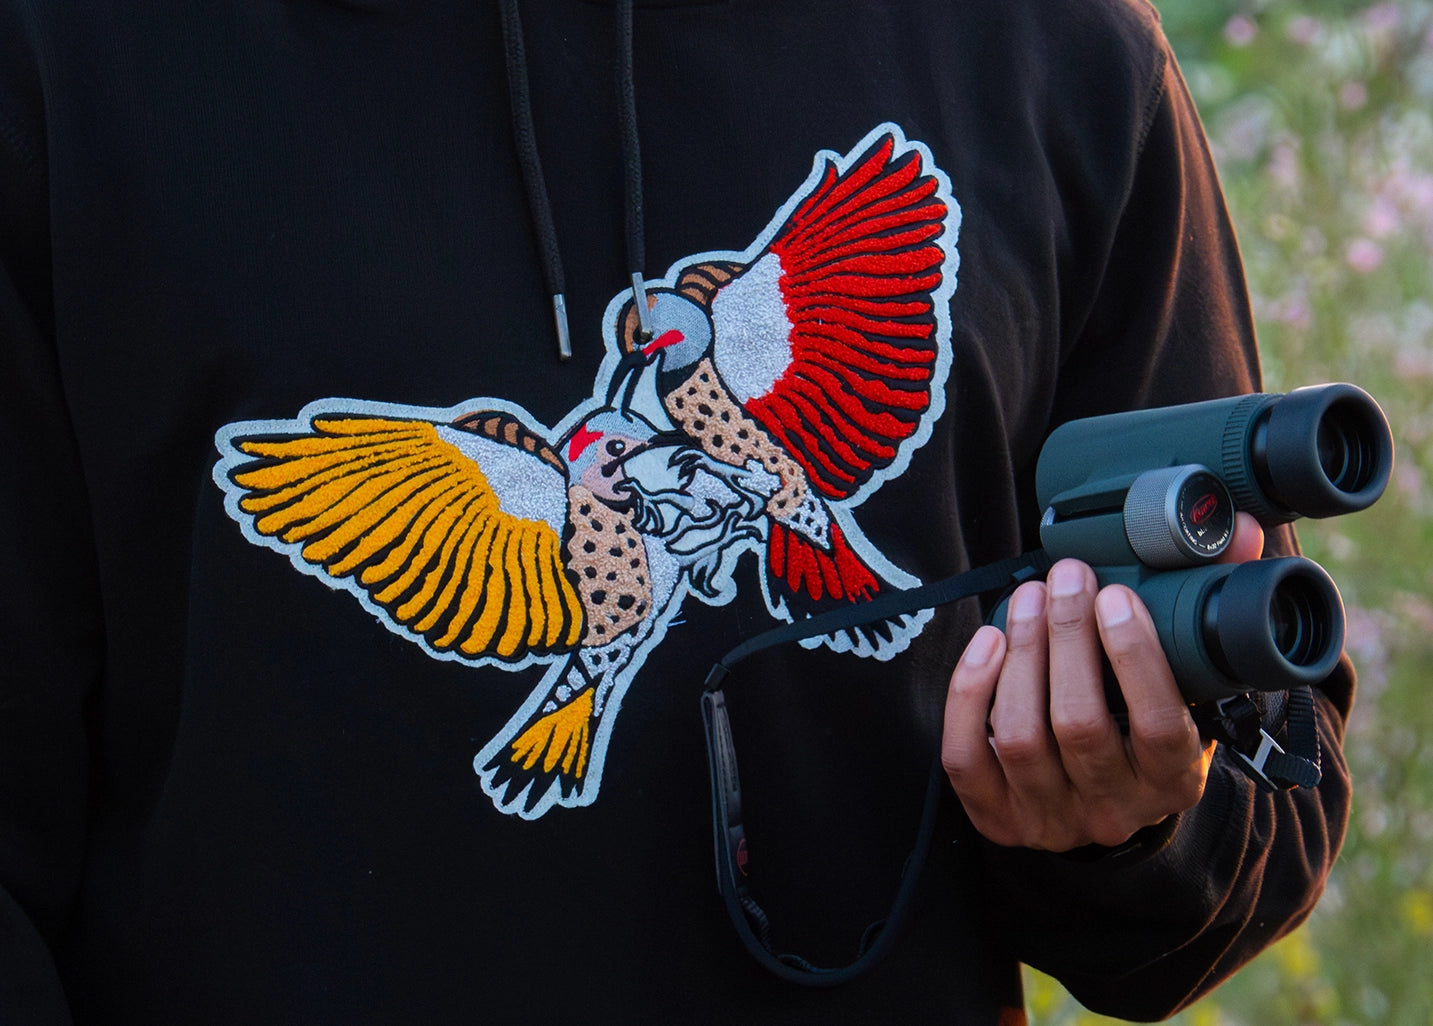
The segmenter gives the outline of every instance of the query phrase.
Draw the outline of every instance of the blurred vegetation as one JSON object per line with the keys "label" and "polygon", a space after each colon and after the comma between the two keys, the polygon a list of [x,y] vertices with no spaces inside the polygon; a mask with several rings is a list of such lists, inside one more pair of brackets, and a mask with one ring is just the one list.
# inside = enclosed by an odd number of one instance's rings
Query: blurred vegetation
{"label": "blurred vegetation", "polygon": [[[1240,236],[1263,349],[1267,388],[1272,392],[1324,381],[1351,380],[1373,393],[1388,414],[1397,447],[1395,478],[1384,498],[1368,512],[1299,526],[1306,554],[1328,567],[1348,604],[1348,647],[1360,671],[1360,691],[1345,750],[1355,775],[1355,805],[1347,842],[1320,907],[1309,921],[1218,990],[1171,1021],[1187,1026],[1378,1024],[1425,1026],[1433,1022],[1433,537],[1433,170],[1433,1],[1393,0],[1373,4],[1326,0],[1155,0],[1206,125]],[[1048,977],[1027,973],[1029,1009],[1034,1026],[1087,1026],[1114,1021],[1084,1011]]]}

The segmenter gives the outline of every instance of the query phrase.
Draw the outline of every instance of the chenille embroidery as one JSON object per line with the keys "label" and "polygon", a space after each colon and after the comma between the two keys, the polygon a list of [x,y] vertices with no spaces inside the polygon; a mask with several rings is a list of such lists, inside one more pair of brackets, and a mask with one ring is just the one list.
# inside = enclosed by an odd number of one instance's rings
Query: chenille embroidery
{"label": "chenille embroidery", "polygon": [[567,544],[568,564],[577,579],[587,623],[584,644],[600,643],[631,629],[647,615],[651,608],[652,592],[646,560],[646,548],[630,518],[598,501],[595,495],[581,486],[574,486],[569,490],[573,503],[572,532]]}
{"label": "chenille embroidery", "polygon": [[[498,810],[528,818],[595,801],[622,698],[691,600],[719,606],[735,598],[738,563],[756,560],[766,610],[786,622],[918,583],[869,541],[856,513],[865,498],[902,473],[942,412],[950,358],[949,300],[956,283],[959,208],[927,149],[887,123],[844,154],[819,153],[808,177],[746,250],[703,253],[680,261],[647,288],[654,335],[642,336],[628,292],[614,297],[603,317],[607,354],[588,399],[551,428],[504,398],[478,398],[444,410],[339,398],[315,401],[293,418],[233,423],[218,431],[215,475],[227,510],[250,542],[286,555],[294,568],[354,597],[381,625],[436,658],[496,669],[545,668],[529,696],[472,760],[483,788]],[[929,618],[916,613],[809,641],[855,655],[887,660],[906,648]]]}
{"label": "chenille embroidery", "polygon": [[692,376],[672,390],[664,401],[664,407],[674,423],[716,459],[734,466],[743,466],[754,460],[783,483],[767,502],[767,512],[777,517],[804,504],[807,488],[795,463],[717,383],[718,377],[709,359],[700,360]]}

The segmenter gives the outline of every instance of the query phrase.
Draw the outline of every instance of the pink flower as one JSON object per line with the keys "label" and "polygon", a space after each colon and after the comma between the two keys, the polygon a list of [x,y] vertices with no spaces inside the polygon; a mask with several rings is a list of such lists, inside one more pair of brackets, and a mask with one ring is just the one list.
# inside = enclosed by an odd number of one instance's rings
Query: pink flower
{"label": "pink flower", "polygon": [[1238,49],[1251,44],[1258,35],[1258,26],[1253,20],[1243,15],[1234,15],[1225,25],[1223,29],[1223,36],[1228,43]]}
{"label": "pink flower", "polygon": [[1351,81],[1343,84],[1339,90],[1339,103],[1346,110],[1356,110],[1362,108],[1368,101],[1368,89],[1365,83],[1358,81]]}
{"label": "pink flower", "polygon": [[1345,250],[1345,261],[1351,269],[1360,274],[1370,274],[1382,265],[1384,258],[1384,250],[1378,243],[1368,238],[1360,237],[1350,242]]}
{"label": "pink flower", "polygon": [[1272,147],[1266,167],[1267,172],[1272,181],[1289,190],[1297,190],[1301,180],[1298,140],[1283,139]]}
{"label": "pink flower", "polygon": [[1385,239],[1398,231],[1403,223],[1397,205],[1387,196],[1377,195],[1373,199],[1363,217],[1363,229],[1368,236],[1374,239]]}
{"label": "pink flower", "polygon": [[1362,19],[1367,27],[1375,33],[1391,33],[1397,30],[1400,25],[1401,17],[1398,4],[1393,2],[1382,2],[1368,8],[1362,14]]}
{"label": "pink flower", "polygon": [[1316,42],[1323,32],[1323,26],[1319,19],[1309,16],[1301,16],[1292,19],[1287,25],[1286,34],[1291,41],[1298,45],[1307,46]]}

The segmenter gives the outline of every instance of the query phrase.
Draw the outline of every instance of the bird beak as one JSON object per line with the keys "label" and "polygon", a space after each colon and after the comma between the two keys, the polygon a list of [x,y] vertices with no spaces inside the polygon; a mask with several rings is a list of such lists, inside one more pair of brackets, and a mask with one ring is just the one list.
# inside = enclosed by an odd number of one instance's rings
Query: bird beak
{"label": "bird beak", "polygon": [[[646,366],[647,360],[642,350],[638,350],[627,353],[623,356],[612,376],[606,399],[606,406],[615,409],[626,409],[634,391],[642,369]],[[623,402],[621,406],[617,406],[614,401],[619,392],[623,392]]]}

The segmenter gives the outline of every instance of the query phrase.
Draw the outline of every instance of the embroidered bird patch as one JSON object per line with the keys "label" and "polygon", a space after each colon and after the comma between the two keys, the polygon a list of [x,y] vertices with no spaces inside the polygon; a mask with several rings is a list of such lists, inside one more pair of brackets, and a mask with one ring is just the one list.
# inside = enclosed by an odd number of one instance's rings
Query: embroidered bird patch
{"label": "embroidered bird patch", "polygon": [[[745,251],[713,251],[685,259],[647,288],[648,333],[628,293],[613,297],[602,325],[607,352],[589,399],[550,429],[507,399],[481,398],[444,410],[357,400],[319,399],[293,419],[237,422],[219,430],[215,480],[226,496],[225,508],[251,542],[286,554],[295,568],[355,597],[381,624],[439,659],[510,669],[542,664],[547,669],[529,697],[474,759],[474,768],[498,810],[528,818],[595,801],[621,700],[689,598],[718,606],[735,598],[734,566],[748,553],[760,563],[764,605],[775,620],[790,621],[919,583],[869,543],[854,514],[862,501],[904,470],[940,415],[951,360],[949,302],[956,283],[959,210],[926,148],[887,123],[845,154],[819,153],[809,177]],[[886,660],[908,646],[929,617],[917,613],[803,642]]]}

